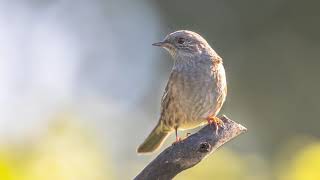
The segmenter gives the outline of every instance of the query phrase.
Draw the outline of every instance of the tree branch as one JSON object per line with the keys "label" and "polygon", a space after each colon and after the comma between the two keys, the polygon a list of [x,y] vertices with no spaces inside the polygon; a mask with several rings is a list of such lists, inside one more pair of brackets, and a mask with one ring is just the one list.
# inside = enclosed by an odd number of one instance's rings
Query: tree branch
{"label": "tree branch", "polygon": [[136,176],[134,180],[167,180],[171,179],[181,172],[196,165],[197,164],[208,155],[215,151],[222,145],[246,131],[247,129],[241,125],[231,120],[225,116],[223,116],[220,118],[224,123],[225,128],[219,128],[217,133],[214,125],[208,125],[199,130],[198,132],[192,135],[180,142],[169,147],[162,152],[151,162]]}

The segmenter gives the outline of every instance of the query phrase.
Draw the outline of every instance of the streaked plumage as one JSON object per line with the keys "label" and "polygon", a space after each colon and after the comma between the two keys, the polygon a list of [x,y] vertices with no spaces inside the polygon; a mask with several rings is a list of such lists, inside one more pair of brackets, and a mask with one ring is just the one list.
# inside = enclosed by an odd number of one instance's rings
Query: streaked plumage
{"label": "streaked plumage", "polygon": [[190,31],[181,30],[168,35],[163,42],[153,44],[165,48],[172,56],[174,60],[174,64],[161,102],[161,114],[157,125],[143,144],[136,150],[141,153],[151,152],[158,148],[169,134],[177,129],[189,129],[197,127],[207,122],[208,117],[215,117],[220,110],[225,100],[227,91],[225,72],[221,59],[218,55],[200,35]]}

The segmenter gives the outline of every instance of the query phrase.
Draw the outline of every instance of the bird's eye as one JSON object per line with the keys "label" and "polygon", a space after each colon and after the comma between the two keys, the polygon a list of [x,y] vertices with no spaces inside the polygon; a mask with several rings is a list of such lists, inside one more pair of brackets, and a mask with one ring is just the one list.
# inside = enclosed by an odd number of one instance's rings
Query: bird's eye
{"label": "bird's eye", "polygon": [[185,39],[183,38],[178,38],[177,42],[180,44],[183,44],[185,41]]}

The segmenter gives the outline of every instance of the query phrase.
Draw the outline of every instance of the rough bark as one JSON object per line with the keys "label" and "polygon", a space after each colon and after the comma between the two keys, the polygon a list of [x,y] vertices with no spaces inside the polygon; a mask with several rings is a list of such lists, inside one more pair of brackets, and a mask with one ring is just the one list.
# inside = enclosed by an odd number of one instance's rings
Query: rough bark
{"label": "rough bark", "polygon": [[231,120],[225,116],[219,117],[224,123],[224,128],[219,128],[216,134],[215,125],[208,125],[199,130],[198,132],[190,136],[182,141],[171,146],[167,148],[162,152],[139,173],[134,179],[137,180],[168,180],[174,178],[178,174],[183,171],[194,166],[207,156],[217,150],[221,146],[232,139],[236,137],[247,130],[245,127]]}

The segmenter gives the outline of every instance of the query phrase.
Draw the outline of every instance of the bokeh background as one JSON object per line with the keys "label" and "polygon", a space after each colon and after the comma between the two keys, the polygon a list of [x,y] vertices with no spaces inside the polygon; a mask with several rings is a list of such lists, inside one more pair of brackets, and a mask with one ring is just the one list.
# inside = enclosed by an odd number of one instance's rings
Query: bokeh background
{"label": "bokeh background", "polygon": [[[254,0],[231,1],[207,0],[202,1],[182,0],[95,0],[87,1],[65,0],[0,0],[0,180],[86,180],[131,179],[160,152],[145,156],[136,154],[136,148],[144,139],[156,123],[159,113],[160,99],[173,62],[165,51],[151,46],[153,42],[161,40],[166,34],[179,29],[189,29],[197,32],[204,36],[217,52],[223,57],[228,80],[228,94],[227,101],[221,113],[246,126],[249,131],[226,145],[195,167],[178,175],[175,179],[180,179],[269,180],[320,180],[320,122],[319,118],[320,106],[320,55],[320,14],[318,1],[281,0],[258,1]],[[169,146],[173,140],[170,138],[164,147]],[[183,137],[185,132],[179,132]]]}

